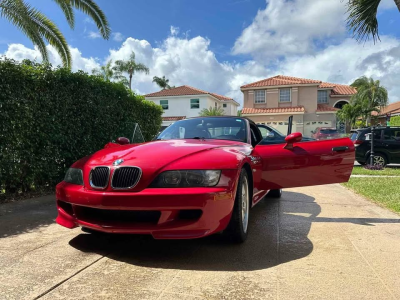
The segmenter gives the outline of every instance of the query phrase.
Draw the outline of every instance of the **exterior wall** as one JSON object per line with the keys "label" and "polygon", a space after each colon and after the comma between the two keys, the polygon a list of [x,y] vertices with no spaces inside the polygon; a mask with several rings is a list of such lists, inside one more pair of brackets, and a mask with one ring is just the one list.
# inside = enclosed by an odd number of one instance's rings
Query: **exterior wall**
{"label": "exterior wall", "polygon": [[[199,116],[200,111],[205,108],[215,107],[216,102],[218,107],[223,107],[223,102],[215,100],[214,98],[208,95],[187,95],[189,96],[161,97],[150,97],[145,100],[152,101],[160,106],[160,100],[168,100],[168,110],[164,110],[163,117],[174,116],[186,116],[187,118]],[[224,109],[225,115],[237,115],[237,106],[231,102],[230,101]],[[200,109],[190,109],[190,99],[200,99]],[[167,124],[164,121],[162,125]]]}
{"label": "exterior wall", "polygon": [[303,87],[299,87],[298,90],[298,105],[300,105],[304,106],[306,113],[314,113],[317,109],[317,105],[318,87],[316,86],[307,86]]}
{"label": "exterior wall", "polygon": [[[154,97],[146,98],[146,100],[152,101],[159,105],[161,100],[168,100],[168,110],[164,110],[163,117],[174,116],[186,116],[187,118],[191,117],[195,117],[199,115],[200,111],[205,108],[209,108],[210,105],[214,105],[214,102],[211,104],[210,97],[203,95],[187,95],[189,96],[169,97]],[[190,99],[200,99],[200,109],[190,109]]]}

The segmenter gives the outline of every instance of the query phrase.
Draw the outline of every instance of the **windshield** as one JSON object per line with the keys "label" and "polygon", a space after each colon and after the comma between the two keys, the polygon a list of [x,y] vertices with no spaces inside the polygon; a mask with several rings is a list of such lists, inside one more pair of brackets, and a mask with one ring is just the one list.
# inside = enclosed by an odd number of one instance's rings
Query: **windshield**
{"label": "windshield", "polygon": [[227,118],[221,117],[217,118],[209,117],[197,118],[179,121],[171,125],[162,132],[160,134],[157,138],[158,140],[181,139],[220,139],[247,142],[247,137],[246,124],[244,120],[239,118]]}

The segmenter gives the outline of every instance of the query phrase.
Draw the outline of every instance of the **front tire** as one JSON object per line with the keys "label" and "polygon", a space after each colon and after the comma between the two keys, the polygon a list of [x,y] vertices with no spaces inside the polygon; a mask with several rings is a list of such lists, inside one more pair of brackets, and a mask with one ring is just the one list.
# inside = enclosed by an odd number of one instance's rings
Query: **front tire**
{"label": "front tire", "polygon": [[267,195],[270,198],[281,198],[282,194],[282,189],[273,189],[275,190],[270,190]]}
{"label": "front tire", "polygon": [[230,222],[225,232],[228,238],[234,242],[239,243],[243,243],[247,239],[248,233],[250,202],[249,182],[247,173],[245,169],[242,169],[239,177],[235,200],[234,206]]}

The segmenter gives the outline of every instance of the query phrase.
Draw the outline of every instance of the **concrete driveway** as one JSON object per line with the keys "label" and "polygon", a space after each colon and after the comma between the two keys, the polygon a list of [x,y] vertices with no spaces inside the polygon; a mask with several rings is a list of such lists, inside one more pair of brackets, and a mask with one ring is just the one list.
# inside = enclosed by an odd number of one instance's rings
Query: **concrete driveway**
{"label": "concrete driveway", "polygon": [[198,240],[176,241],[158,241],[146,236],[110,236],[85,234],[79,229],[69,230],[54,224],[55,212],[53,196],[36,200],[24,201],[0,206],[0,299],[267,299],[400,299],[400,217],[355,195],[339,185],[330,185],[317,187],[290,189],[285,191],[281,200],[264,200],[251,211],[250,237],[244,245],[227,244],[218,235]]}

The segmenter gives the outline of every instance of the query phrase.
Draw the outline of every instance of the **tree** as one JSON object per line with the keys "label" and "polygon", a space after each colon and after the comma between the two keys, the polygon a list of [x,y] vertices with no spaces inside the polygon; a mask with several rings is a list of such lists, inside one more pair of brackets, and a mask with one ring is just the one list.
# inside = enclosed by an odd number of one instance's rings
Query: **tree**
{"label": "tree", "polygon": [[143,64],[141,63],[136,63],[135,58],[135,54],[132,50],[132,52],[128,61],[122,60],[116,60],[114,69],[122,73],[128,73],[129,77],[129,89],[131,89],[132,79],[134,73],[137,72],[144,72],[149,75],[149,68]]}
{"label": "tree", "polygon": [[128,81],[126,77],[122,75],[122,73],[112,67],[112,60],[109,60],[107,63],[99,68],[96,68],[92,70],[92,74],[98,76],[102,78],[106,81],[110,81],[114,80],[114,81],[122,83],[127,86],[128,86]]}
{"label": "tree", "polygon": [[166,79],[164,75],[161,79],[161,77],[154,76],[152,82],[155,82],[158,86],[164,90],[165,89],[171,89],[171,86],[169,86],[169,79]]}
{"label": "tree", "polygon": [[340,121],[344,122],[348,122],[351,126],[351,128],[355,128],[358,119],[363,113],[361,107],[358,105],[351,104],[347,104],[342,107],[342,109],[337,112],[337,116]]}
{"label": "tree", "polygon": [[366,76],[362,76],[353,82],[351,86],[357,89],[357,93],[352,96],[351,101],[354,105],[358,105],[360,108],[363,115],[366,119],[366,126],[370,122],[371,116],[371,112],[374,111],[380,112],[380,108],[385,107],[388,103],[388,93],[386,88],[381,86],[379,80],[373,80],[373,78],[367,78]]}
{"label": "tree", "polygon": [[224,115],[224,110],[220,107],[211,107],[208,109],[204,109],[200,111],[199,115],[202,116],[220,116]]}
{"label": "tree", "polygon": [[[34,8],[23,0],[0,0],[0,17],[3,17],[21,30],[38,48],[44,61],[48,63],[48,52],[45,44],[45,40],[56,49],[62,60],[64,67],[71,68],[72,60],[69,48],[65,38],[56,25],[42,13]],[[106,16],[96,3],[92,0],[53,0],[59,5],[65,16],[69,25],[73,30],[75,23],[74,7],[90,16],[96,24],[103,38],[108,39],[111,32]]]}
{"label": "tree", "polygon": [[[347,25],[349,29],[353,32],[353,36],[359,41],[368,40],[372,34],[372,38],[375,43],[379,39],[377,15],[378,7],[381,1],[382,0],[348,0],[348,10],[349,16],[347,20]],[[400,12],[400,0],[393,0],[397,6],[397,7]]]}

